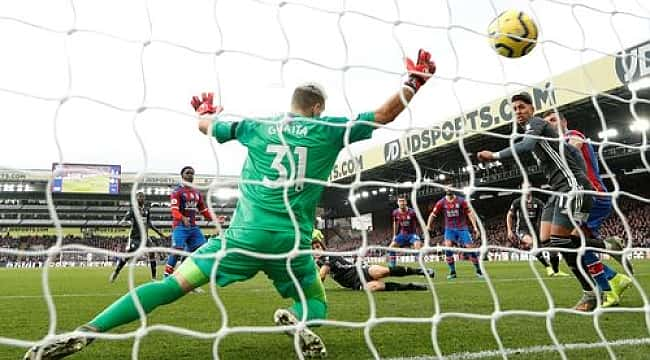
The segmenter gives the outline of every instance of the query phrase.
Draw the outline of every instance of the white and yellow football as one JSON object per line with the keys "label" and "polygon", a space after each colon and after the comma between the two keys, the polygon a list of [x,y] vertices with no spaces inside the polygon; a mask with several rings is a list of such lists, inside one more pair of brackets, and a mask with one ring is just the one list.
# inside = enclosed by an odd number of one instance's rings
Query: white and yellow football
{"label": "white and yellow football", "polygon": [[538,35],[538,29],[534,20],[524,12],[516,10],[507,10],[498,15],[488,26],[488,33],[491,45],[499,55],[511,58],[518,58],[530,53],[535,46]]}

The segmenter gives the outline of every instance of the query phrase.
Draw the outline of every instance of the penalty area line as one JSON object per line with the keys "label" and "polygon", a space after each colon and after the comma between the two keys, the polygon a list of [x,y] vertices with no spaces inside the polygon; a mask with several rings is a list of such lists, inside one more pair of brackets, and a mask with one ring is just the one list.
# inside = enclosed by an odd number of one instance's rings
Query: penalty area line
{"label": "penalty area line", "polygon": [[[441,359],[448,360],[482,359],[492,357],[502,357],[502,353],[498,350],[484,350],[486,351],[474,352],[455,353],[443,356]],[[557,348],[553,345],[539,345],[522,348],[505,348],[504,352],[506,356],[514,355],[552,352],[556,352]],[[650,344],[650,338],[630,338],[628,339],[623,339],[607,342],[611,347],[625,346],[645,345]],[[599,348],[604,348],[605,344],[599,342],[597,343],[577,343],[563,344],[564,350],[579,350]],[[413,357],[407,357],[385,358],[385,360],[439,360],[438,356],[417,356]]]}

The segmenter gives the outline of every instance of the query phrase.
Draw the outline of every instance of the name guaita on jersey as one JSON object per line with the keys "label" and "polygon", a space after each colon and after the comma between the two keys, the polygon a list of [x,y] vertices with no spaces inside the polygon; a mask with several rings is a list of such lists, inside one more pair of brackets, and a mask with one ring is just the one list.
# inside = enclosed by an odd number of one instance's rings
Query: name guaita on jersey
{"label": "name guaita on jersey", "polygon": [[[285,123],[282,127],[283,133],[290,134],[297,137],[308,137],[308,128],[304,125],[296,123]],[[268,135],[276,135],[280,127],[281,127],[279,122],[277,125],[273,125],[268,127]]]}

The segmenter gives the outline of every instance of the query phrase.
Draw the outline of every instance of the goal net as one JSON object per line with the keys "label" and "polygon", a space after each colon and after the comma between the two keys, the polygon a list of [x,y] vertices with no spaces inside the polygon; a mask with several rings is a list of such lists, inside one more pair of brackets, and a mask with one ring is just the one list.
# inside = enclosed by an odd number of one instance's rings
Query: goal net
{"label": "goal net", "polygon": [[[454,359],[503,358],[642,358],[650,341],[650,307],[645,289],[650,225],[648,134],[650,115],[650,5],[645,0],[429,1],[198,1],[189,3],[177,1],[118,1],[95,3],[72,1],[9,1],[0,3],[1,48],[0,91],[3,141],[1,167],[29,174],[31,169],[49,169],[52,163],[118,164],[136,175],[130,201],[136,203],[135,190],[148,173],[176,172],[188,163],[214,180],[199,186],[213,212],[219,213],[215,193],[242,183],[270,186],[254,179],[233,180],[246,158],[246,149],[234,141],[220,145],[199,133],[188,99],[202,91],[213,91],[228,120],[259,119],[289,111],[291,94],[296,85],[312,80],[324,86],[328,96],[324,114],[355,119],[358,113],[378,111],[387,98],[401,90],[406,74],[404,58],[415,58],[420,47],[430,51],[438,69],[393,123],[377,126],[371,140],[350,144],[349,134],[327,181],[299,177],[299,153],[276,184],[286,190],[300,182],[325,186],[319,212],[329,256],[341,256],[353,264],[365,290],[346,291],[330,278],[325,281],[329,313],[328,319],[300,320],[297,329],[309,325],[323,338],[331,358]],[[90,242],[71,243],[64,239],[63,227],[76,219],[61,219],[52,197],[52,178],[38,200],[45,200],[57,239],[45,246],[6,234],[0,244],[0,265],[12,263],[0,273],[0,307],[7,309],[0,335],[0,352],[16,358],[33,345],[47,343],[72,332],[120,296],[143,282],[148,252],[171,253],[168,247],[143,245],[130,255],[123,286],[110,288],[91,279],[105,281],[111,258],[125,256],[124,249]],[[188,296],[168,310],[145,314],[141,302],[135,301],[141,318],[135,325],[101,334],[85,356],[257,358],[303,358],[298,337],[283,344],[269,318],[275,307],[287,306],[266,279],[220,289],[212,280],[207,295]],[[557,162],[566,167],[574,155],[567,139],[532,135],[518,128],[511,95],[526,92],[537,116],[553,110],[568,118],[568,128],[584,133],[583,148],[593,147],[597,166],[605,187],[601,193],[575,186],[563,194],[552,189],[544,175],[545,164],[533,151],[494,161],[478,161],[479,150],[498,152],[530,138],[559,146]],[[601,226],[601,238],[621,237],[624,249],[596,249],[582,230],[577,232],[580,244],[576,249],[541,247],[539,226],[524,218],[509,231],[505,221],[514,198],[524,207],[528,193],[548,203],[554,198],[568,198],[571,205],[583,197],[610,198],[613,210]],[[616,307],[604,307],[595,278],[600,270],[580,270],[598,298],[595,310],[584,313],[573,308],[584,293],[573,274],[566,278],[548,276],[535,255],[550,256],[551,250],[578,255],[579,262],[593,249],[604,263],[631,280]],[[528,14],[536,23],[540,34],[532,53],[517,59],[502,58],[490,47],[487,25],[501,12],[514,8]],[[449,244],[440,219],[427,229],[430,212],[447,189],[464,198],[477,222],[478,235],[467,248]],[[392,253],[399,265],[435,269],[435,277],[396,279],[398,283],[417,282],[429,290],[418,292],[371,292],[367,285]],[[395,234],[391,212],[402,195],[414,212],[423,248],[389,248]],[[29,208],[14,202],[16,179],[2,178],[2,226],[30,219]],[[283,255],[289,260],[312,250],[298,249],[298,234],[294,250]],[[458,268],[456,280],[446,280],[453,258]],[[481,279],[472,264],[462,261],[474,254]],[[218,261],[237,250],[227,249],[215,255]],[[268,254],[246,253],[263,260],[274,257]],[[522,239],[527,232],[534,242],[528,246]],[[569,213],[573,228],[580,219]],[[297,286],[300,300],[305,303],[305,293]]]}

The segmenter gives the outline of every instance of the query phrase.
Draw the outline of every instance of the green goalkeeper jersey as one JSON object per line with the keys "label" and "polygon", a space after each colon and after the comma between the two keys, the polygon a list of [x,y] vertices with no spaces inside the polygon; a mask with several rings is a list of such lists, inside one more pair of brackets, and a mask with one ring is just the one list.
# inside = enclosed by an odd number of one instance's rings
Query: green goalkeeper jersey
{"label": "green goalkeeper jersey", "polygon": [[[316,123],[311,119],[290,114],[288,117],[280,116],[268,119],[246,119],[236,122],[215,121],[212,128],[212,134],[220,144],[235,138],[249,150],[241,175],[240,197],[229,228],[258,229],[273,231],[295,231],[284,198],[284,185],[291,181],[287,189],[288,205],[292,210],[303,238],[311,239],[315,210],[320,200],[323,189],[322,185],[304,182],[304,179],[327,181],[339,152],[343,148],[346,126],[341,126],[350,120],[343,117],[322,117],[317,120],[327,123],[340,125],[334,126]],[[370,138],[375,127],[368,122],[374,122],[374,113],[363,113],[358,116],[356,122],[350,127],[349,138],[350,143]],[[283,123],[284,144],[278,132]],[[244,181],[257,181],[263,184],[249,184]],[[290,162],[289,157],[293,158],[293,167]]]}

